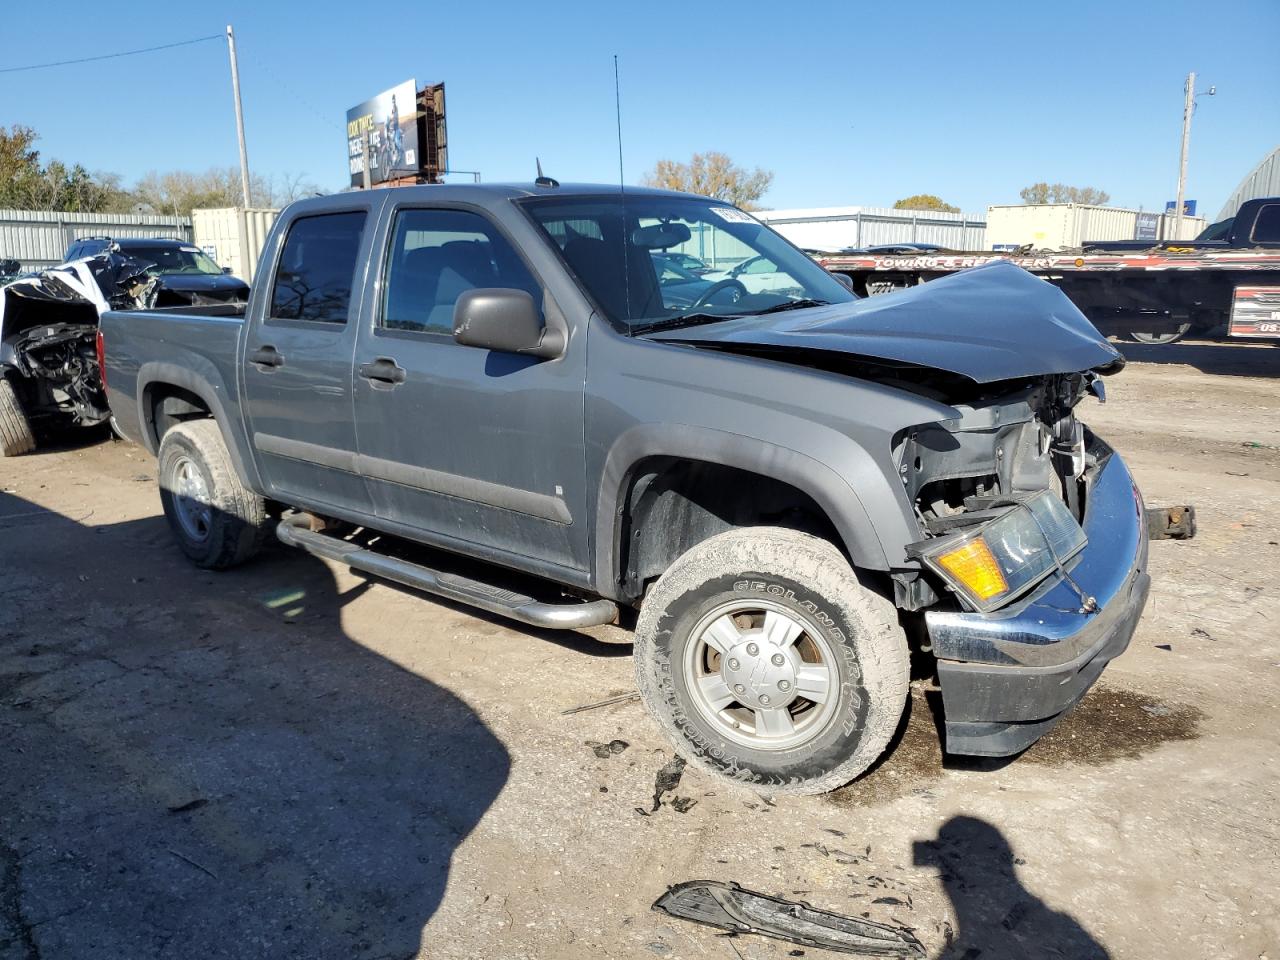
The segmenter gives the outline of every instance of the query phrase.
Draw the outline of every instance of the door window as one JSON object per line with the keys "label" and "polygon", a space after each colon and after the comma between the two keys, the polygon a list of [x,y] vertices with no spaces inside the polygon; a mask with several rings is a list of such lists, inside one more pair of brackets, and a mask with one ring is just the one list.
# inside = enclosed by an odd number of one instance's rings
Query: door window
{"label": "door window", "polygon": [[1266,204],[1260,210],[1256,220],[1251,240],[1256,243],[1280,243],[1280,204]]}
{"label": "door window", "polygon": [[513,288],[523,290],[541,302],[541,290],[516,251],[488,220],[479,214],[457,210],[407,209],[397,214],[386,270],[380,325],[386,328],[452,336],[454,306],[463,292],[479,288]]}
{"label": "door window", "polygon": [[352,296],[356,265],[366,213],[361,210],[299,218],[290,227],[275,275],[269,318],[276,320],[299,320],[342,325],[347,322]]}

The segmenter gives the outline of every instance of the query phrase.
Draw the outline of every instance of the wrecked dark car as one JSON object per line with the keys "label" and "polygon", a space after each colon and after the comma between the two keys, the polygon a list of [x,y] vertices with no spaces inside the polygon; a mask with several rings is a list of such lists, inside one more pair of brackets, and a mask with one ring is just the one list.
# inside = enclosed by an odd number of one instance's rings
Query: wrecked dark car
{"label": "wrecked dark car", "polygon": [[[565,185],[544,178],[532,186],[435,186],[354,193],[293,203],[272,228],[248,307],[104,313],[102,331],[111,405],[123,431],[157,455],[161,503],[178,545],[196,565],[220,570],[249,560],[269,534],[330,561],[546,629],[570,629],[634,619],[638,693],[682,755],[704,770],[763,793],[814,793],[838,787],[866,770],[888,746],[904,715],[913,656],[941,685],[947,751],[964,754],[1014,755],[1053,727],[1129,643],[1149,592],[1144,506],[1124,461],[1078,417],[1124,361],[1059,290],[1008,263],[997,264],[864,301],[764,224],[725,203],[662,191]],[[666,298],[654,253],[695,255],[724,273],[693,297]],[[768,264],[747,283],[733,276],[734,263]]]}
{"label": "wrecked dark car", "polygon": [[[242,303],[247,299],[248,285],[213,266],[216,276],[209,274],[210,260],[194,246],[176,241],[111,241],[104,251],[8,282],[0,290],[0,456],[15,456],[35,450],[40,424],[95,426],[108,421],[110,417],[101,379],[96,343],[99,315],[107,309],[124,310],[219,303]],[[138,255],[122,252],[125,246]]]}

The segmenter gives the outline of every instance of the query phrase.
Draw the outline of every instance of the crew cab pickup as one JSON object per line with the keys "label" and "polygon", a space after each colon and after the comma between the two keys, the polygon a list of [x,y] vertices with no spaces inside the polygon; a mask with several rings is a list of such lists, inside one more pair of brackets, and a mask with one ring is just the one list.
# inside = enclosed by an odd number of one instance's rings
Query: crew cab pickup
{"label": "crew cab pickup", "polygon": [[[564,185],[543,179],[533,186],[412,186],[298,201],[283,212],[267,241],[245,311],[231,306],[105,313],[101,322],[108,399],[121,430],[157,455],[161,504],[182,552],[200,566],[223,569],[250,559],[267,535],[352,568],[548,629],[634,623],[637,686],[652,715],[688,761],[761,792],[821,792],[850,781],[884,752],[903,716],[913,651],[941,683],[948,751],[982,755],[1016,754],[1053,726],[1129,642],[1149,591],[1143,504],[1124,461],[1077,419],[1078,405],[1103,399],[1101,376],[1121,370],[1122,358],[1056,288],[1005,262],[897,293],[864,300],[752,216],[720,202],[664,191]],[[668,297],[655,264],[662,252],[687,253],[719,266],[765,256],[777,269],[769,287],[752,290],[730,275]]]}

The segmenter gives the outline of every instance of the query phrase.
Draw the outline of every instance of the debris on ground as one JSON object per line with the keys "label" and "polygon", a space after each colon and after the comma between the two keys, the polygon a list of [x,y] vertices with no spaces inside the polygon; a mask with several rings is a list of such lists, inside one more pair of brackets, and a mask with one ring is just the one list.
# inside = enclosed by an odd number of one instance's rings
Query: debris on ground
{"label": "debris on ground", "polygon": [[655,788],[651,812],[655,812],[661,807],[663,794],[673,792],[680,784],[686,764],[686,762],[682,757],[676,756],[662,767],[655,776]]}
{"label": "debris on ground", "polygon": [[1194,538],[1197,532],[1195,507],[1191,505],[1180,505],[1168,507],[1149,507],[1144,510],[1149,539],[1154,540],[1174,539],[1183,540]]}
{"label": "debris on ground", "polygon": [[607,759],[614,755],[618,755],[625,751],[630,745],[627,741],[616,739],[606,743],[602,743],[592,740],[588,740],[584,741],[585,745],[591,748],[597,757],[603,759]]}
{"label": "debris on ground", "polygon": [[907,929],[819,910],[803,902],[790,901],[743,889],[737,884],[703,880],[685,882],[670,887],[653,905],[653,909],[673,917],[726,930],[732,936],[753,933],[808,947],[816,947],[842,953],[884,957],[925,957],[925,950],[919,940]]}
{"label": "debris on ground", "polygon": [[673,798],[670,804],[673,809],[678,813],[682,814],[686,813],[694,806],[698,803],[698,800],[690,797],[677,796]]}
{"label": "debris on ground", "polygon": [[616,704],[639,700],[641,695],[637,692],[633,691],[628,693],[615,696],[602,700],[581,705],[561,711],[561,716],[575,714]]}

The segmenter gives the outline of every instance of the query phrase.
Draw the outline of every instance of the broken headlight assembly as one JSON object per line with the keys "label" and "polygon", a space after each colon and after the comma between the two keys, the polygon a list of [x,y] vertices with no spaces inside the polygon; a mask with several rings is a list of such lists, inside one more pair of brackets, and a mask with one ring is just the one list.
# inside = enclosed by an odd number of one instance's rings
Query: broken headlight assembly
{"label": "broken headlight assembly", "polygon": [[1008,510],[986,523],[949,535],[913,544],[907,549],[957,592],[968,605],[980,612],[988,612],[1021,596],[1054,570],[1063,570],[1065,564],[1085,547],[1088,539],[1064,502],[1049,491],[1040,491],[1023,497],[1010,498]]}

